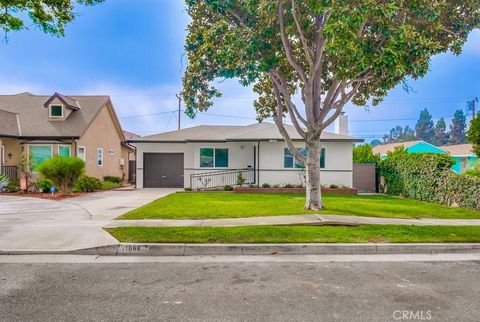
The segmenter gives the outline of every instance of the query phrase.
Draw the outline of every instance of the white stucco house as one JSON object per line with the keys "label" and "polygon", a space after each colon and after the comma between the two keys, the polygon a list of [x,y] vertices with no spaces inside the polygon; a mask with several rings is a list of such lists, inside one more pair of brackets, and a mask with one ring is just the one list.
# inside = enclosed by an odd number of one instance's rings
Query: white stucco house
{"label": "white stucco house", "polygon": [[[136,148],[136,188],[171,187],[196,188],[210,188],[236,184],[240,173],[246,184],[261,185],[265,183],[273,185],[280,184],[303,184],[304,172],[288,150],[284,141],[275,124],[269,123],[261,123],[244,126],[217,126],[203,125],[139,138],[127,141]],[[322,184],[326,185],[335,184],[352,188],[352,153],[354,144],[364,140],[348,136],[346,116],[342,116],[337,124],[335,133],[324,132],[321,137],[322,146],[321,165]],[[286,125],[287,130],[302,153],[306,153],[303,141],[293,126]]]}

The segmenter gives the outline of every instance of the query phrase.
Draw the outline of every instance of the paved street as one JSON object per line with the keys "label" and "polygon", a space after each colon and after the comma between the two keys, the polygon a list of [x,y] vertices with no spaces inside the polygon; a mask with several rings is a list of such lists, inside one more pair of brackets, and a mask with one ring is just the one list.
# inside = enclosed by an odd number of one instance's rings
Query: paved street
{"label": "paved street", "polygon": [[[99,262],[92,256],[51,257],[0,257],[0,321],[154,321],[403,321],[407,320],[452,321],[477,321],[480,314],[480,261],[462,261],[459,253],[442,256],[415,255],[413,262],[391,262],[397,256],[350,256],[324,257],[305,256],[287,257],[273,256],[261,257],[133,258],[107,258]],[[411,318],[402,320],[403,310]],[[400,255],[397,260],[406,259],[409,255]],[[332,263],[333,258],[340,260]]]}
{"label": "paved street", "polygon": [[101,228],[106,225],[114,218],[134,209],[175,191],[174,189],[143,189],[132,191],[111,191],[97,193],[61,201],[57,201],[15,196],[0,196],[0,250],[7,251],[22,250],[67,250],[114,244],[119,242]]}

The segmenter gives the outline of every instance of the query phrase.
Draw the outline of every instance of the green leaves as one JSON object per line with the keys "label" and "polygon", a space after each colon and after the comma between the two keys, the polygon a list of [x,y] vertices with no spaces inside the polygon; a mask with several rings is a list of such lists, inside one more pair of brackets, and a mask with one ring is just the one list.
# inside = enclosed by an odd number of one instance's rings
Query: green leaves
{"label": "green leaves", "polygon": [[[431,57],[442,52],[450,51],[459,54],[469,32],[480,25],[480,4],[478,0],[412,0],[408,1],[380,0],[295,0],[296,11],[289,0],[283,0],[284,8],[285,32],[295,60],[308,76],[309,80],[320,86],[320,95],[324,98],[333,81],[351,81],[368,74],[368,80],[364,80],[353,98],[355,104],[362,105],[369,101],[374,105],[378,104],[390,89],[409,77],[415,79],[424,76],[428,71]],[[188,27],[188,34],[185,47],[187,51],[189,64],[184,76],[184,89],[182,94],[190,111],[208,109],[212,104],[210,100],[219,93],[210,85],[216,78],[238,78],[243,86],[253,85],[260,98],[255,104],[260,119],[274,113],[277,104],[268,80],[269,72],[276,71],[284,75],[290,93],[296,93],[309,84],[299,80],[298,73],[287,60],[286,52],[281,40],[277,0],[187,0],[187,10],[193,20]],[[320,80],[313,79],[309,56],[315,57],[322,52]],[[317,27],[324,14],[327,23],[322,27]],[[294,11],[303,35],[299,31],[294,18]],[[306,44],[300,40],[305,36]]]}
{"label": "green leaves", "polygon": [[[25,16],[28,16],[35,26],[39,27],[44,32],[59,37],[64,35],[64,27],[75,18],[74,11],[75,1],[67,0],[32,0],[28,1],[22,0],[0,0],[0,27],[4,32],[17,31],[29,28],[26,27]],[[92,5],[105,1],[103,0],[76,0],[77,3],[83,5]]]}

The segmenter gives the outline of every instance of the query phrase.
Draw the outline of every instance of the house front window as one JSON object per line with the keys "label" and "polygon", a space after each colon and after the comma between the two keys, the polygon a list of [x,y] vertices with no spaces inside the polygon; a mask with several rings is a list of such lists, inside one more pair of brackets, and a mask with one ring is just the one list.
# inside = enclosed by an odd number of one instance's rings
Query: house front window
{"label": "house front window", "polygon": [[[284,148],[284,168],[304,168],[300,161],[296,160],[288,148]],[[321,148],[320,161],[320,168],[325,168],[325,159],[326,153],[325,148]],[[296,149],[306,157],[308,153],[306,148],[301,147]]]}
{"label": "house front window", "polygon": [[50,110],[49,108],[50,114],[49,116],[52,118],[62,118],[63,116],[63,106],[61,105],[50,105]]}
{"label": "house front window", "polygon": [[29,145],[29,153],[32,159],[32,170],[35,171],[35,168],[42,163],[47,160],[51,158],[52,158],[52,146],[48,145]]}
{"label": "house front window", "polygon": [[86,161],[86,147],[82,146],[78,146],[77,149],[77,157],[83,160],[84,161]]}
{"label": "house front window", "polygon": [[102,148],[98,148],[97,151],[97,165],[99,166],[103,166],[104,162],[103,150]]}
{"label": "house front window", "polygon": [[229,163],[229,152],[227,148],[200,148],[200,168],[224,168],[228,167]]}
{"label": "house front window", "polygon": [[69,145],[59,145],[58,148],[58,156],[61,157],[70,157],[71,155],[71,149]]}

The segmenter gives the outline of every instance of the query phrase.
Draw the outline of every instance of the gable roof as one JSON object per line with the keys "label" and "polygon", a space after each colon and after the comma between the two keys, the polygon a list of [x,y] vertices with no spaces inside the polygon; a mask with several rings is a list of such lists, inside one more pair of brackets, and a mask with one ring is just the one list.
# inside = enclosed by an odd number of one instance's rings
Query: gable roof
{"label": "gable roof", "polygon": [[[265,122],[244,126],[230,126],[202,125],[189,128],[142,137],[138,139],[129,140],[129,142],[184,142],[214,142],[237,141],[258,141],[283,140],[283,137],[278,130],[275,124]],[[321,138],[324,141],[339,141],[362,142],[364,140],[352,137],[325,132],[323,132]],[[292,140],[303,141],[303,138],[299,135],[294,126],[288,125],[284,125]]]}
{"label": "gable roof", "polygon": [[[53,96],[41,95],[36,95],[26,92],[15,95],[0,95],[0,110],[16,114],[18,119],[17,131],[13,136],[33,138],[72,138],[82,136],[97,115],[101,110],[110,100],[109,96],[67,96],[57,93]],[[68,118],[62,121],[51,121],[48,117],[48,111],[44,107],[54,96],[61,100],[65,100],[65,104],[75,107],[73,111]],[[10,135],[4,126],[0,126],[0,135]],[[6,122],[12,127],[12,119]]]}
{"label": "gable roof", "polygon": [[472,144],[458,144],[460,145],[441,146],[440,148],[446,151],[451,155],[454,156],[470,156],[474,154],[473,152],[473,148]]}

